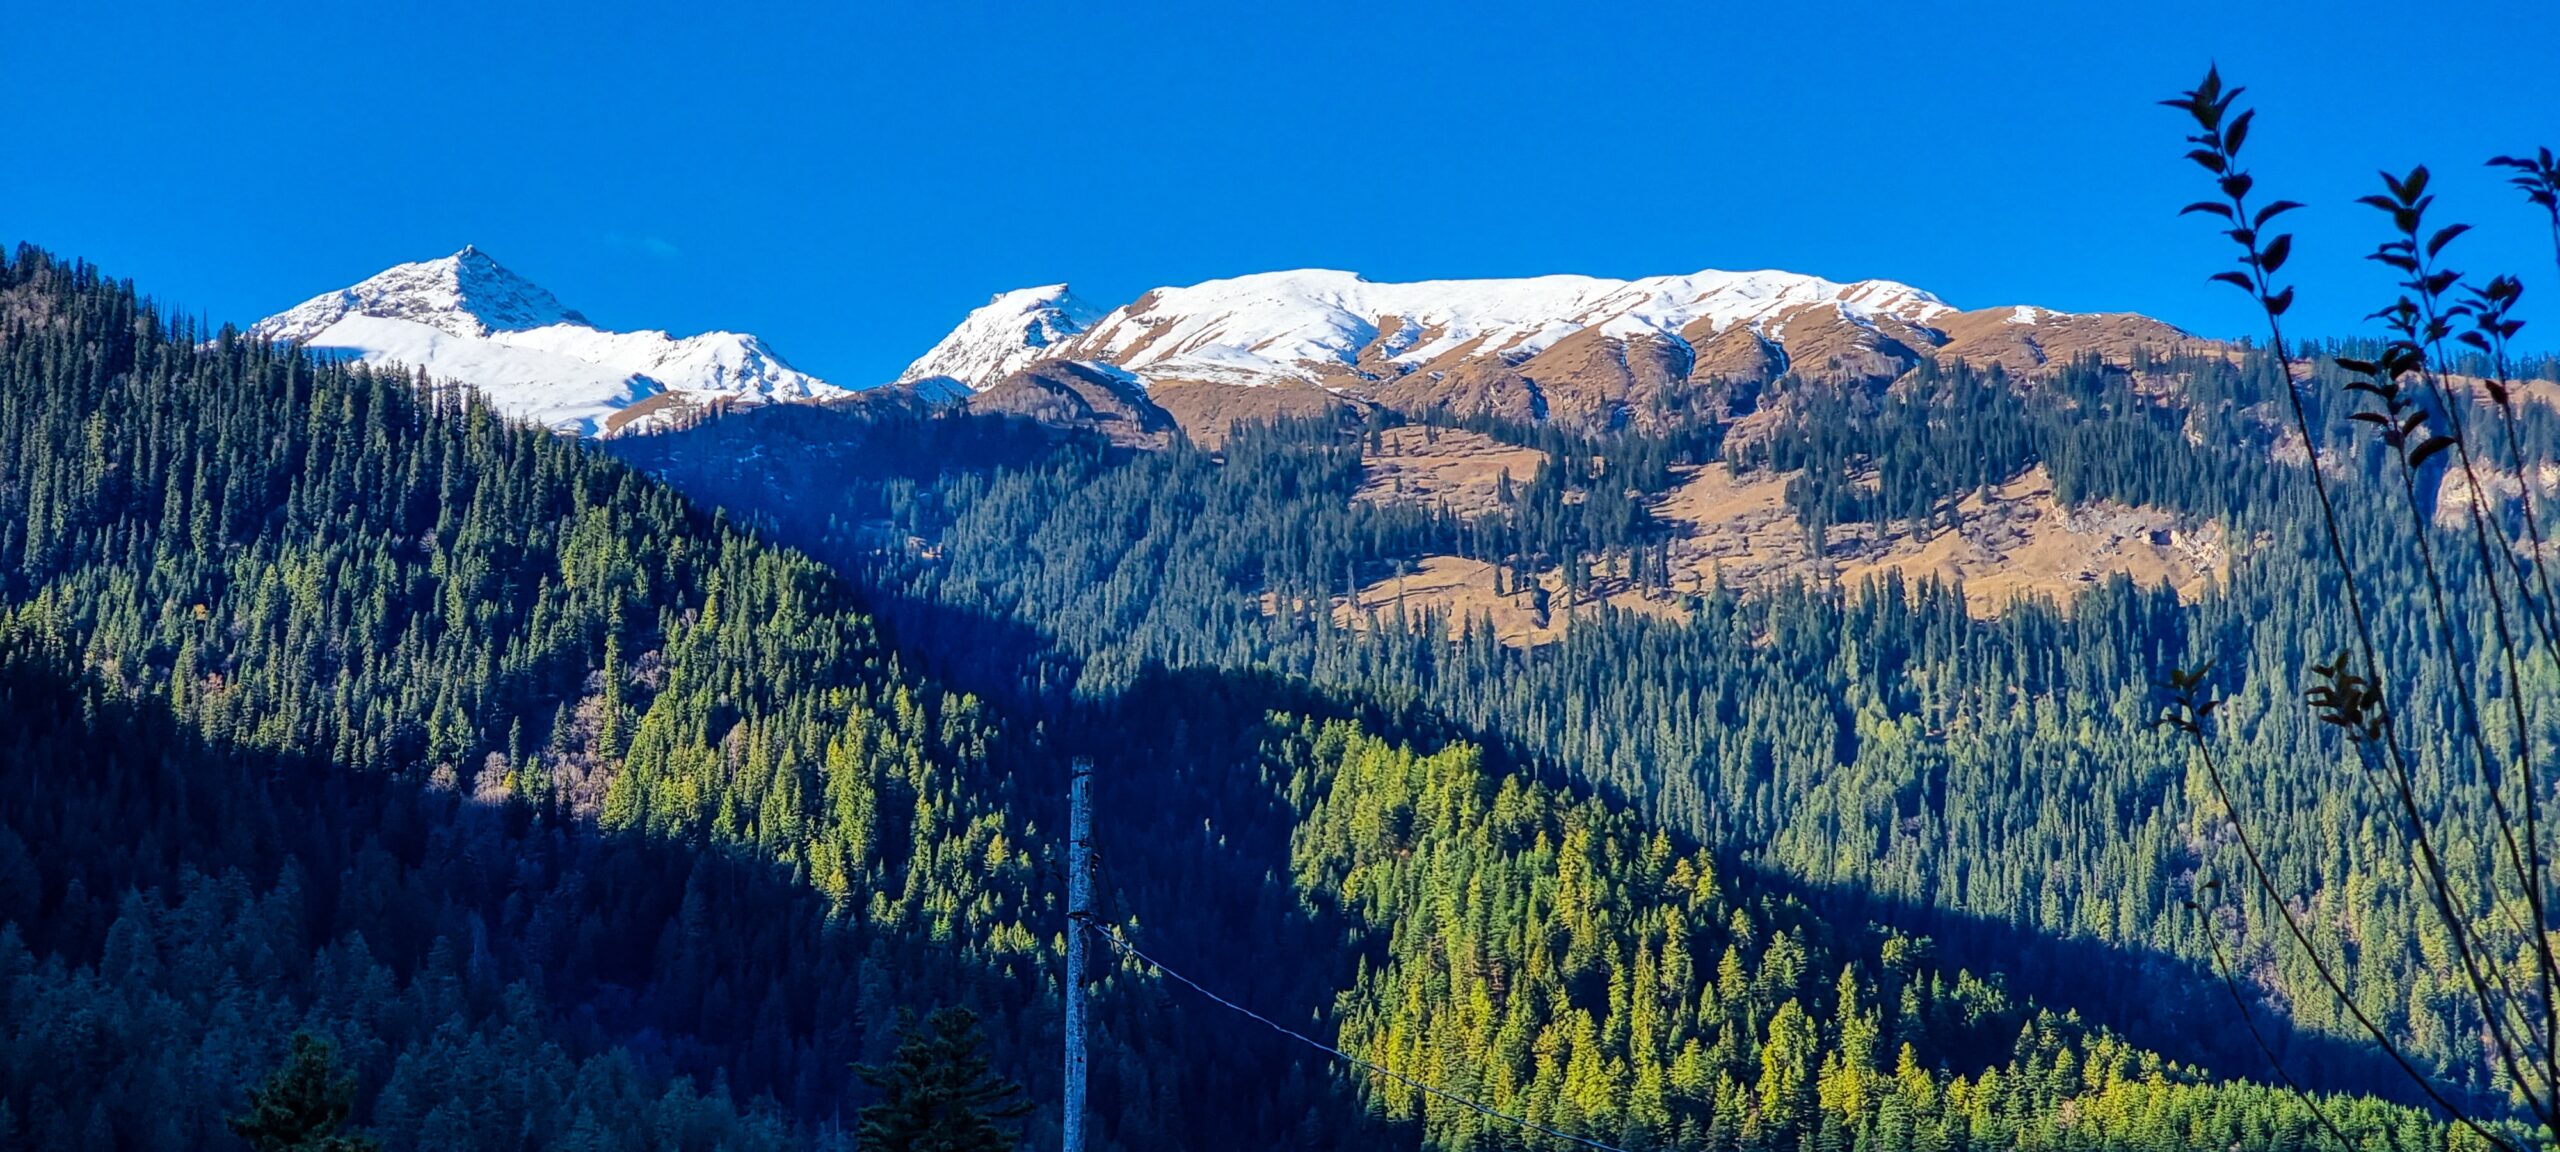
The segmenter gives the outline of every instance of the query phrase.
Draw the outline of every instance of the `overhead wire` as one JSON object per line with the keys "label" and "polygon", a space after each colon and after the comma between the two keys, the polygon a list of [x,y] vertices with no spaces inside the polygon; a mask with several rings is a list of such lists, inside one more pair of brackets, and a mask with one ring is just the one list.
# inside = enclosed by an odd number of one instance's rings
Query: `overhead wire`
{"label": "overhead wire", "polygon": [[1087,917],[1081,923],[1114,950],[1151,967],[1202,996],[1265,1027],[1344,1062],[1388,1078],[1431,1097],[1513,1125],[1601,1152],[1626,1152],[1630,1150],[1567,1132],[1469,1099],[1355,1055],[1282,1024],[1212,990],[1136,947],[1113,929],[1104,928]]}

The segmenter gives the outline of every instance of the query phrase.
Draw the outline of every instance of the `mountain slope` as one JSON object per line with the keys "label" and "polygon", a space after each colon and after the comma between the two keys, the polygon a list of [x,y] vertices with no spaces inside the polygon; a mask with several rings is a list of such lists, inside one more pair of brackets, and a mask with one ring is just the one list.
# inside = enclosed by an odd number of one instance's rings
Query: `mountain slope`
{"label": "mountain slope", "polygon": [[757,336],[721,331],[679,338],[662,331],[615,332],[597,328],[539,287],[469,246],[449,257],[395,266],[355,285],[314,298],[249,326],[249,336],[352,357],[373,365],[397,365],[478,389],[500,410],[554,429],[584,435],[611,435],[663,426],[704,408],[832,400],[850,393],[793,368]]}
{"label": "mountain slope", "polygon": [[[236,1149],[222,1123],[298,1028],[329,1038],[362,1091],[356,1121],[390,1149],[611,1147],[673,1152],[831,1147],[871,1093],[850,1069],[889,1055],[903,1009],[966,1002],[985,1019],[998,1066],[1056,1100],[1053,875],[1050,803],[1065,767],[972,700],[917,678],[857,606],[860,590],[802,555],[769,546],[596,451],[357,365],[314,363],[288,345],[201,335],[96,271],[23,248],[0,266],[0,659],[0,1106],[0,1142],[12,1148]],[[1241,1132],[1259,1147],[1304,1124],[1349,1147],[1378,1145],[1289,1051],[1223,1058],[1149,998],[1103,999],[1093,1045],[1097,1148],[1170,1152]],[[1263,917],[1273,951],[1312,952],[1287,918]],[[1236,905],[1252,908],[1271,865],[1257,862]],[[1266,980],[1257,992],[1296,1005],[1321,1001]],[[1102,989],[1144,977],[1102,966]]]}
{"label": "mountain slope", "polygon": [[[1315,387],[1342,398],[1408,410],[1558,420],[1578,426],[1660,428],[1716,415],[1720,388],[1792,374],[1805,379],[1846,383],[1896,379],[1924,358],[1959,358],[2026,371],[2088,352],[2123,357],[2136,345],[2163,351],[2199,343],[2175,328],[2135,315],[2070,315],[2025,306],[1963,311],[1918,288],[1882,279],[1843,283],[1781,271],[1720,272],[1621,280],[1577,276],[1380,283],[1343,271],[1300,269],[1156,289],[1089,322],[1064,285],[1000,294],[909,367],[905,380],[944,379],[979,390],[1040,359],[1082,360],[1131,372],[1149,391],[1210,385]],[[1222,433],[1229,406],[1193,400],[1182,422],[1195,435]]]}
{"label": "mountain slope", "polygon": [[[2393,925],[2361,944],[2361,970],[2392,997],[2464,978],[2412,925],[2426,918],[2401,856],[2336,831],[2377,826],[2367,790],[2331,787],[2338,749],[2299,698],[2306,638],[2345,634],[2308,493],[2262,418],[2286,387],[2258,356],[2215,353],[2118,368],[2077,361],[2022,386],[1991,372],[1922,370],[1884,390],[1777,388],[1806,399],[1779,433],[1717,450],[1504,425],[1489,431],[1537,447],[1449,474],[1473,489],[1443,500],[1433,464],[1399,456],[1453,444],[1445,426],[1243,428],[1216,455],[1179,449],[866,484],[852,477],[783,480],[732,454],[733,473],[679,482],[761,509],[757,494],[787,487],[845,501],[793,508],[781,532],[930,606],[893,617],[892,629],[954,659],[988,660],[988,677],[1101,696],[1144,668],[1276,669],[1379,701],[1407,699],[1698,837],[1901,926],[2167,1048],[2246,1075],[2265,1066],[2231,1021],[2211,942],[2226,944],[2250,1000],[2297,1031],[2292,1071],[2328,1085],[2395,1086],[2291,947],[2277,908],[2204,898],[2246,867],[2173,735],[2152,727],[2162,670],[2215,661],[2236,698],[2250,803],[2290,812],[2266,848],[2305,869],[2300,888],[2323,925]],[[2494,1075],[2457,1001],[2408,999],[2414,1058],[2472,1099],[2495,1100]],[[2352,541],[2395,539],[2381,459],[2349,448],[2358,427],[2336,403],[2314,425],[2329,458],[2359,462],[2337,505]],[[2228,549],[2173,593],[2136,565],[2028,554],[2045,526],[2113,542],[2128,556],[2218,540]],[[1551,644],[1513,652],[1473,602],[1436,610],[1427,591],[1434,556],[1487,568],[1484,595],[1554,631]],[[1766,540],[1700,530],[1733,516],[1707,488],[1749,486],[1769,516]],[[1765,586],[1746,568],[1764,548],[1827,568]],[[2053,588],[1979,620],[1984,594],[2017,590],[1988,567]],[[2483,810],[2478,778],[2447,777],[2447,801]],[[2453,681],[2430,673],[2432,715],[2451,713]],[[2304,394],[2338,397],[2344,374],[2325,366]],[[2388,644],[2424,651],[2412,610]]]}
{"label": "mountain slope", "polygon": [[971,391],[982,390],[1006,376],[1037,361],[1052,357],[1056,348],[1088,330],[1101,314],[1074,297],[1065,283],[996,294],[902,373],[901,382],[949,381]]}
{"label": "mountain slope", "polygon": [[[1055,1100],[1055,801],[1068,753],[1090,754],[1106,811],[1105,918],[1171,963],[1418,1079],[1630,1148],[1941,1147],[2297,1147],[2309,1120],[2291,1094],[2217,1083],[1931,958],[1926,943],[1817,906],[1649,827],[1626,804],[1499,769],[1445,721],[1267,676],[1130,661],[1136,680],[1034,726],[914,677],[857,606],[896,587],[852,585],[585,448],[368,372],[167,324],[123,285],[25,251],[0,272],[0,520],[0,685],[0,1058],[0,1127],[31,1148],[223,1147],[220,1119],[296,1028],[332,1037],[360,1086],[358,1122],[391,1147],[829,1148],[866,1096],[848,1066],[881,1058],[900,1010],[958,1000],[986,1010],[996,1064]],[[1124,963],[1100,973],[1094,1060],[1097,1146],[1134,1152],[1220,1146],[1487,1148],[1510,1131],[1339,1071]],[[1104,606],[1110,626],[1082,630],[1073,606],[1021,620],[1098,637],[1171,636],[1130,613],[1208,586],[1151,527],[1273,552],[1258,566],[1317,591],[1350,548],[1264,516],[1293,493],[1352,498],[1358,453],[1281,431],[1231,454],[1064,452],[1067,492],[1129,504],[1001,550],[1032,587]],[[1056,581],[1046,565],[1097,563],[1162,581],[1163,598],[1110,580]],[[982,627],[1012,594],[1002,580],[974,580],[982,594],[945,618]],[[2358,1122],[2430,1138],[2417,1114],[2357,1102]],[[1841,711],[1813,702],[1786,715],[1820,727]],[[990,509],[1041,511],[981,488]]]}

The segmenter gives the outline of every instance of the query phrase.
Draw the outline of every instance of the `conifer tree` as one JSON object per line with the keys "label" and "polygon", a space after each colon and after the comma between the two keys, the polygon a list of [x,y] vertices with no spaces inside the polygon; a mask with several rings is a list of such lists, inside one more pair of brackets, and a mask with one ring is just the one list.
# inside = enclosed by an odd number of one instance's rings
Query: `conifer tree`
{"label": "conifer tree", "polygon": [[368,1136],[343,1130],[353,1105],[355,1086],[353,1078],[336,1072],[330,1044],[307,1033],[296,1033],[285,1061],[251,1094],[246,1111],[227,1119],[228,1128],[259,1152],[377,1152],[380,1145]]}
{"label": "conifer tree", "polygon": [[881,1066],[856,1066],[861,1079],[884,1092],[884,1099],[862,1110],[859,1128],[860,1146],[868,1152],[1005,1152],[1014,1147],[1018,1134],[1006,1123],[1030,1112],[1019,1084],[995,1074],[982,1051],[977,1016],[966,1008],[950,1007],[935,1011],[918,1026],[911,1022],[901,1029],[901,1042],[892,1062]]}

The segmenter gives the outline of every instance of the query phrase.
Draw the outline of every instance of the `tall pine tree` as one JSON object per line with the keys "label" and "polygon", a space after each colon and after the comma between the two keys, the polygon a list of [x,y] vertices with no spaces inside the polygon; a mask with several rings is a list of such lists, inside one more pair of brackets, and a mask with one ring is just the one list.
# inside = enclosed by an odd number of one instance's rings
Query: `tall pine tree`
{"label": "tall pine tree", "polygon": [[976,1016],[964,1007],[935,1010],[922,1024],[903,1027],[900,1045],[893,1060],[885,1066],[856,1066],[861,1079],[884,1092],[884,1099],[862,1110],[859,1131],[860,1145],[868,1152],[1007,1152],[1015,1146],[1018,1133],[1006,1123],[1030,1112],[1019,1084],[995,1074],[980,1049],[981,1039]]}

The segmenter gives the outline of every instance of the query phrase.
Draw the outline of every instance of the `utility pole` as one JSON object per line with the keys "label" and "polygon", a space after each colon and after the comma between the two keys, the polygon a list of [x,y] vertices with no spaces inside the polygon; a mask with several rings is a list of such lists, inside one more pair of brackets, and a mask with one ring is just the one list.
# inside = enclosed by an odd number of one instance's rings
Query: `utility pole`
{"label": "utility pole", "polygon": [[1076,758],[1071,768],[1071,817],[1068,847],[1068,926],[1065,961],[1065,1036],[1062,1152],[1083,1152],[1087,1089],[1086,1010],[1086,969],[1090,906],[1091,811],[1089,790],[1092,765],[1088,759]]}

